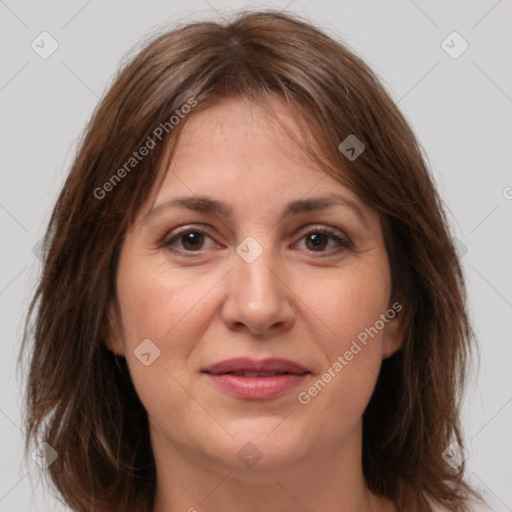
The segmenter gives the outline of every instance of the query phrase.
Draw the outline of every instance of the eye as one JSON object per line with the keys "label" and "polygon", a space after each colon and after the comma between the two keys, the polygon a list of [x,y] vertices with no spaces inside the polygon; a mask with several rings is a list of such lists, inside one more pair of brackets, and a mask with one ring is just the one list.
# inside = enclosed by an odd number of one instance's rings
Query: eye
{"label": "eye", "polygon": [[[350,249],[351,245],[348,239],[343,236],[342,233],[330,228],[324,227],[315,228],[304,235],[300,240],[305,240],[305,245],[308,251],[324,253],[325,252],[337,252],[343,249]],[[330,250],[325,250],[330,244],[335,246]]]}
{"label": "eye", "polygon": [[[162,246],[173,252],[190,256],[208,248],[205,244],[206,240],[214,241],[203,228],[190,226],[171,233],[162,243]],[[330,253],[351,248],[351,244],[347,238],[340,232],[331,228],[325,227],[315,227],[302,236],[300,240],[305,240],[306,250],[310,252],[323,253]],[[334,246],[329,250],[329,245]]]}
{"label": "eye", "polygon": [[208,239],[212,240],[204,229],[195,227],[189,227],[171,234],[171,236],[165,239],[162,245],[172,251],[182,253],[198,252],[205,248],[205,240]]}

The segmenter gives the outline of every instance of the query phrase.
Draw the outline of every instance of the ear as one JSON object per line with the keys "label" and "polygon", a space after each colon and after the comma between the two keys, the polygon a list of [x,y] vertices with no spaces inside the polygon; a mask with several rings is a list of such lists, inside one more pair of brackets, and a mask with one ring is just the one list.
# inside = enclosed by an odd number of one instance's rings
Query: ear
{"label": "ear", "polygon": [[388,321],[384,330],[382,350],[382,358],[385,359],[389,358],[401,348],[403,342],[406,325],[406,321],[402,304],[401,302],[395,301],[388,309],[386,312],[386,316]]}
{"label": "ear", "polygon": [[120,312],[116,304],[111,304],[108,310],[106,322],[103,332],[104,345],[113,353],[118,356],[125,356],[125,351],[122,333],[123,333],[123,328],[120,322]]}

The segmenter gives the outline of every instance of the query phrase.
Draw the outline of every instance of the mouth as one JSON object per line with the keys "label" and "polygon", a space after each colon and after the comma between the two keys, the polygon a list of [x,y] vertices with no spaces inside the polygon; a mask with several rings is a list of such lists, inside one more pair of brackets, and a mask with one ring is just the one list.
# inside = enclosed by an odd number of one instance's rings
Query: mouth
{"label": "mouth", "polygon": [[303,381],[305,377],[311,373],[299,364],[289,360],[275,358],[258,361],[245,358],[237,358],[220,362],[202,370],[218,389],[224,393],[242,399],[267,399],[276,398],[289,392]]}
{"label": "mouth", "polygon": [[[222,373],[211,373],[212,375],[233,375],[241,377],[250,378],[260,377],[265,378],[270,377],[274,377],[278,375],[301,375],[297,373],[297,374],[289,372],[278,372],[274,371],[270,372],[262,372],[243,370],[238,371],[234,371]],[[209,373],[211,372],[207,372],[205,373]],[[308,372],[303,372],[306,373]]]}
{"label": "mouth", "polygon": [[272,377],[279,374],[288,374],[299,375],[305,373],[309,373],[307,369],[295,361],[279,358],[269,358],[261,360],[257,360],[241,357],[237,357],[222,361],[209,366],[203,369],[203,372],[215,375],[224,374],[242,374],[239,376],[256,377],[260,376],[264,377],[267,376]]}

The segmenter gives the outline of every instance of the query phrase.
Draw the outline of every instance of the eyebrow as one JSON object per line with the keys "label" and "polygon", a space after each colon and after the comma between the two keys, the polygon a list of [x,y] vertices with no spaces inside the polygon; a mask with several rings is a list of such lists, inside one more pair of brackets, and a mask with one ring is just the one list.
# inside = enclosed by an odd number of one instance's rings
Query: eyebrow
{"label": "eyebrow", "polygon": [[[228,203],[211,198],[207,196],[196,196],[188,196],[178,197],[165,201],[154,207],[144,216],[144,220],[149,220],[150,217],[154,217],[162,210],[174,207],[187,209],[198,212],[216,215],[227,219],[231,219],[233,215],[233,209]],[[344,206],[354,211],[364,224],[369,228],[369,223],[361,208],[357,203],[350,199],[340,195],[332,194],[330,195],[304,199],[298,199],[291,202],[286,206],[282,214],[281,219],[290,214],[297,215],[328,208],[334,206]]]}

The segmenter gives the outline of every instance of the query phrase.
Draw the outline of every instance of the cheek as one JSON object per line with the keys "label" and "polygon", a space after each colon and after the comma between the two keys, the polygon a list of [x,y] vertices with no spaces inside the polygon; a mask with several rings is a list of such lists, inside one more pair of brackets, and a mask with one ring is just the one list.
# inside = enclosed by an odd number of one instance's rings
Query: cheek
{"label": "cheek", "polygon": [[357,268],[342,270],[313,285],[313,280],[303,283],[302,296],[308,296],[308,305],[316,314],[326,328],[322,330],[323,335],[316,338],[315,342],[324,355],[324,366],[303,391],[299,401],[314,417],[325,418],[327,432],[349,431],[360,418],[369,401],[377,380],[382,359],[382,344],[383,330],[375,327],[381,327],[380,315],[386,312],[389,300],[390,282],[386,267],[374,263]]}
{"label": "cheek", "polygon": [[[189,357],[215,313],[208,299],[211,292],[225,273],[223,269],[205,272],[199,277],[191,278],[191,274],[179,269],[171,269],[163,258],[149,258],[143,255],[133,255],[120,259],[117,277],[117,289],[124,329],[123,343],[125,355],[134,384],[141,399],[148,410],[153,410],[152,404],[158,409],[161,405],[160,400],[169,400],[170,395],[176,403],[184,394],[179,383],[185,383],[189,377],[190,366]],[[149,338],[155,347],[149,344],[150,365],[146,366],[137,357],[149,350],[140,351],[141,343]]]}
{"label": "cheek", "polygon": [[151,417],[156,418],[158,423],[165,424],[163,403],[171,404],[171,408],[185,409],[187,397],[179,383],[185,383],[186,359],[195,344],[190,333],[198,333],[191,328],[191,320],[202,311],[201,299],[212,285],[208,277],[191,284],[179,271],[172,272],[162,263],[152,263],[151,258],[133,255],[129,258],[120,259],[117,277],[117,290],[124,330],[123,341],[125,355],[133,383],[140,399]]}
{"label": "cheek", "polygon": [[[322,343],[327,352],[337,352],[341,350],[346,350],[353,340],[373,326],[386,311],[390,295],[390,285],[389,272],[384,265],[378,265],[368,262],[368,264],[352,268],[343,268],[331,273],[299,279],[296,286],[300,286],[299,296],[304,297],[304,301],[310,309],[314,312],[325,328],[325,334],[318,343]],[[373,336],[377,339],[381,336]]]}
{"label": "cheek", "polygon": [[153,339],[157,342],[169,336],[180,339],[179,333],[175,337],[172,333],[178,333],[187,322],[187,316],[193,310],[201,309],[201,300],[215,282],[214,276],[205,276],[191,281],[188,275],[182,271],[170,269],[164,262],[153,262],[151,258],[142,257],[132,258],[130,262],[121,260],[117,280],[117,288],[124,325],[131,339],[130,343],[147,338]]}

